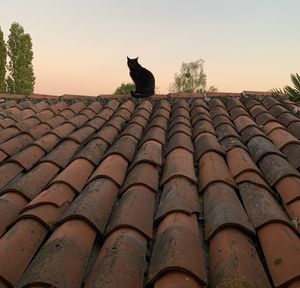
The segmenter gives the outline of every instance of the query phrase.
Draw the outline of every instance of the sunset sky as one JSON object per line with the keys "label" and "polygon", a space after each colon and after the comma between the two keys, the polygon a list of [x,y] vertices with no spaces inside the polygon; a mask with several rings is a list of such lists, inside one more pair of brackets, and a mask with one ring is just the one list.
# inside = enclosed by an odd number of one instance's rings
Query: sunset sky
{"label": "sunset sky", "polygon": [[179,71],[182,62],[188,62],[201,58],[205,60],[204,69],[207,75],[208,85],[215,85],[221,92],[240,92],[244,90],[265,90],[290,84],[290,74],[300,72],[300,39],[299,35],[300,19],[299,15],[300,7],[300,0],[214,0],[210,1],[198,0],[131,0],[125,1],[107,0],[0,0],[0,26],[7,40],[11,23],[15,21],[21,24],[32,37],[34,54],[34,69],[36,78],[35,93],[60,95],[67,94],[96,95],[113,92],[122,82],[131,82],[126,61],[126,55],[133,58],[139,56],[140,63],[155,74],[157,93],[167,93],[175,73]]}

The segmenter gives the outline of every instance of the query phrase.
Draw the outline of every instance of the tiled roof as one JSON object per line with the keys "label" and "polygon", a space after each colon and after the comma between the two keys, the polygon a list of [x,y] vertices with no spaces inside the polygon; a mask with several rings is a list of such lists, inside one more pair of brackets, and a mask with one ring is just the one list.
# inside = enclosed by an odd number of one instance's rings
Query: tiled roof
{"label": "tiled roof", "polygon": [[1,95],[0,112],[0,287],[101,287],[105,288],[132,287],[178,288],[214,287],[223,288],[300,287],[300,250],[299,229],[300,209],[300,130],[299,106],[283,98],[251,92],[239,94],[215,93],[196,98],[191,95],[161,95],[145,100],[129,100],[125,97],[116,98],[111,96],[93,98],[67,95],[61,97],[38,95],[26,98]]}

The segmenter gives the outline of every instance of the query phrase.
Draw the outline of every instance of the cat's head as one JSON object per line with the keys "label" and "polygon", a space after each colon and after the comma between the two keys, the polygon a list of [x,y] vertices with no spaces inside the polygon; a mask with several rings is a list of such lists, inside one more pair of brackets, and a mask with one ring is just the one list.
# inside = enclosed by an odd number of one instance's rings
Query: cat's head
{"label": "cat's head", "polygon": [[133,68],[134,70],[134,68],[139,66],[138,60],[138,56],[137,58],[130,59],[127,55],[127,63],[129,68]]}

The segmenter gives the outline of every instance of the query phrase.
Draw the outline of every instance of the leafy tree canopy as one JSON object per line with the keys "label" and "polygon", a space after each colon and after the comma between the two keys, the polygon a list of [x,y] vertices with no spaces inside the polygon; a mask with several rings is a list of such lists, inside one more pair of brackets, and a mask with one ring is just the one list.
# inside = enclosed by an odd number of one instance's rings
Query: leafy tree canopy
{"label": "leafy tree canopy", "polygon": [[7,52],[3,34],[3,33],[0,27],[0,93],[5,93],[6,91],[5,77],[6,75],[6,62]]}
{"label": "leafy tree canopy", "polygon": [[115,90],[114,94],[119,95],[127,95],[129,94],[130,96],[130,91],[133,90],[134,92],[135,88],[135,84],[133,83],[123,83]]}
{"label": "leafy tree canopy", "polygon": [[[203,58],[198,60],[187,63],[183,62],[181,66],[180,73],[176,73],[174,76],[174,82],[170,86],[170,92],[177,93],[183,92],[190,93],[202,93],[206,90],[207,80],[207,76],[204,72],[204,67],[203,69],[204,62]],[[211,86],[207,91],[214,92],[218,90],[215,86]]]}
{"label": "leafy tree canopy", "polygon": [[7,88],[9,93],[13,93],[25,95],[30,95],[34,90],[35,79],[32,62],[33,58],[32,43],[31,38],[29,34],[25,33],[23,28],[19,23],[14,22],[11,26],[7,44],[8,51],[8,55],[10,59],[8,66],[8,70],[9,74],[7,78]]}

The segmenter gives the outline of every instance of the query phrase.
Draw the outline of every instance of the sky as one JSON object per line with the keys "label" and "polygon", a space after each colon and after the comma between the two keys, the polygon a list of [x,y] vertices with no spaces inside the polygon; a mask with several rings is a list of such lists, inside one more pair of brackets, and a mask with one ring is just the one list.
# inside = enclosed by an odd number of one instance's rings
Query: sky
{"label": "sky", "polygon": [[139,57],[140,64],[155,74],[157,93],[168,93],[169,85],[173,82],[175,73],[180,71],[181,64],[201,58],[205,60],[204,70],[207,75],[207,84],[216,86],[220,92],[240,92],[244,90],[267,91],[273,88],[290,84],[290,73],[300,73],[300,39],[299,35],[300,19],[299,15],[300,7],[300,0],[180,0],[62,0],[0,0],[0,26],[7,40],[10,26],[13,22],[19,22],[32,37],[34,57],[33,64],[36,78],[35,93],[58,95],[66,94],[89,95],[111,94],[123,82],[131,82],[126,57],[134,58]]}

